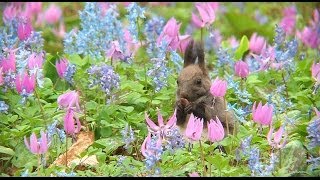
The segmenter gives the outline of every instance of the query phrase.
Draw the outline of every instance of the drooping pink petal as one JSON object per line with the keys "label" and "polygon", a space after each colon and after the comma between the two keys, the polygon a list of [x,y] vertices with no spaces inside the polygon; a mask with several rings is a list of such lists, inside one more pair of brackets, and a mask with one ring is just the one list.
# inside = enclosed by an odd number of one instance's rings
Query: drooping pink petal
{"label": "drooping pink petal", "polygon": [[41,131],[41,138],[40,145],[40,149],[39,153],[42,154],[47,152],[48,148],[47,134]]}
{"label": "drooping pink petal", "polygon": [[30,137],[30,149],[32,153],[37,154],[39,153],[39,146],[36,135],[37,134],[33,133],[32,134]]}
{"label": "drooping pink petal", "polygon": [[148,116],[147,112],[145,112],[145,118],[148,125],[151,129],[152,131],[156,131],[160,129],[159,126],[156,125]]}

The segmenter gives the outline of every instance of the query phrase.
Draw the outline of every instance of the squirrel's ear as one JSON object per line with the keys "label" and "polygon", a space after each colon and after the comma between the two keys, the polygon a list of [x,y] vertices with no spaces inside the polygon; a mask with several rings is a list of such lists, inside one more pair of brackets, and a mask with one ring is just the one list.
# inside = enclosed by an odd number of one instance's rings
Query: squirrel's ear
{"label": "squirrel's ear", "polygon": [[201,68],[204,73],[208,73],[207,72],[205,65],[205,62],[204,55],[205,57],[203,45],[202,43],[197,43],[196,46],[196,51],[198,58],[198,64],[200,68]]}
{"label": "squirrel's ear", "polygon": [[184,67],[185,67],[191,64],[194,64],[197,56],[194,52],[193,48],[194,44],[194,40],[192,39],[191,39],[186,48],[184,55]]}

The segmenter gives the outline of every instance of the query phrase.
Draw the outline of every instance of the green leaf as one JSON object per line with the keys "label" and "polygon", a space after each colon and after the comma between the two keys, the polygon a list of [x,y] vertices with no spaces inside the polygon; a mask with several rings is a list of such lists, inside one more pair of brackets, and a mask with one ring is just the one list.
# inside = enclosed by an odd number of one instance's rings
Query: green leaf
{"label": "green leaf", "polygon": [[122,140],[121,137],[114,136],[116,137],[101,138],[103,139],[96,140],[92,146],[94,147],[101,148],[106,148],[103,150],[107,153],[104,153],[107,155],[111,153],[117,149],[119,147],[125,144]]}
{"label": "green leaf", "polygon": [[83,66],[87,64],[88,60],[88,58],[84,58],[82,59],[79,55],[75,54],[71,54],[73,55],[68,55],[68,57],[67,57],[69,61],[70,62],[74,64],[79,66]]}
{"label": "green leaf", "polygon": [[2,146],[0,146],[0,153],[7,154],[13,156],[15,155],[15,153],[12,149]]}
{"label": "green leaf", "polygon": [[249,46],[249,42],[247,36],[244,35],[241,40],[240,43],[239,47],[238,48],[235,53],[235,59],[237,60],[241,59],[244,53],[248,50]]}

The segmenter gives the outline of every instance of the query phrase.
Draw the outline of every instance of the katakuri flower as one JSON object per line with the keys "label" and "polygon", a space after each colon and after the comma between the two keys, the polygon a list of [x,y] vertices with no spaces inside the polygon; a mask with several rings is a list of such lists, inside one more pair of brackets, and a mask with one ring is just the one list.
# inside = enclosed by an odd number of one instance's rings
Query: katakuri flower
{"label": "katakuri flower", "polygon": [[32,133],[31,137],[30,135],[30,141],[29,143],[25,135],[24,139],[24,142],[27,148],[34,154],[42,154],[46,153],[48,149],[47,134],[42,131],[41,132],[41,138],[38,140],[35,133]]}
{"label": "katakuri flower", "polygon": [[57,100],[59,107],[59,108],[72,109],[77,110],[75,111],[80,112],[79,97],[79,95],[77,91],[69,91],[59,96]]}
{"label": "katakuri flower", "polygon": [[257,33],[254,33],[251,37],[249,43],[249,48],[251,52],[256,54],[260,55],[263,49],[266,47],[267,43],[265,39],[261,36],[258,36]]}
{"label": "katakuri flower", "polygon": [[148,127],[148,131],[154,134],[158,134],[161,139],[161,140],[166,138],[166,136],[168,136],[175,126],[176,124],[176,110],[175,110],[173,115],[170,118],[166,124],[164,124],[163,118],[161,114],[159,109],[157,107],[158,115],[158,125],[157,125],[149,118],[147,113],[145,113],[145,117]]}
{"label": "katakuri flower", "polygon": [[220,80],[217,76],[216,78],[212,84],[210,88],[210,90],[211,94],[217,97],[222,97],[226,94],[227,86],[227,82],[223,80]]}
{"label": "katakuri flower", "polygon": [[[71,108],[70,107],[67,111],[67,113],[64,118],[64,129],[66,133],[66,134],[70,134],[73,135],[79,132],[81,128],[81,124],[79,119],[75,114],[74,110]],[[75,123],[74,119],[76,119],[76,126],[75,128]]]}
{"label": "katakuri flower", "polygon": [[249,68],[248,64],[244,61],[241,61],[241,60],[235,63],[235,75],[236,75],[242,78],[246,78],[248,76],[249,72]]}
{"label": "katakuri flower", "polygon": [[44,16],[44,20],[49,24],[54,24],[58,22],[61,18],[62,14],[62,11],[60,7],[54,4],[50,4],[49,8],[45,11]]}
{"label": "katakuri flower", "polygon": [[256,108],[256,102],[254,102],[252,109],[252,116],[254,121],[261,124],[262,125],[270,125],[272,120],[273,108],[273,106],[266,103],[263,107],[261,101]]}
{"label": "katakuri flower", "polygon": [[59,77],[63,79],[64,78],[64,74],[67,70],[68,65],[69,63],[67,59],[66,58],[62,58],[62,59],[59,60],[61,61],[56,61],[56,66],[57,72],[59,76]]}
{"label": "katakuri flower", "polygon": [[208,139],[212,142],[217,142],[221,141],[224,137],[225,134],[223,126],[220,121],[218,117],[216,115],[216,120],[215,122],[212,118],[210,121],[210,122],[211,123],[207,122],[208,132]]}
{"label": "katakuri flower", "polygon": [[172,49],[169,50],[175,50],[178,48],[179,44],[179,32],[181,24],[180,22],[179,25],[175,18],[171,18],[164,27],[160,35],[157,39],[157,45],[161,46],[162,41],[166,41],[168,43],[168,47]]}
{"label": "katakuri flower", "polygon": [[190,115],[186,130],[185,131],[185,136],[191,140],[192,141],[196,141],[200,140],[203,129],[203,121],[202,117],[201,119],[193,115],[193,113],[190,114],[192,115]]}
{"label": "katakuri flower", "polygon": [[311,70],[312,77],[316,80],[316,84],[317,86],[320,82],[320,63],[315,63],[315,61],[312,65]]}
{"label": "katakuri flower", "polygon": [[200,17],[200,18],[193,13],[192,14],[192,21],[195,26],[199,28],[203,28],[203,27],[211,25],[214,22],[215,18],[215,12],[210,3],[196,3],[196,5],[195,5],[199,13]]}
{"label": "katakuri flower", "polygon": [[17,92],[20,94],[25,90],[29,94],[33,92],[35,88],[35,82],[36,84],[35,76],[34,74],[30,76],[29,76],[27,72],[25,72],[17,76],[15,81],[16,87]]}
{"label": "katakuri flower", "polygon": [[[274,129],[271,127],[268,133],[267,138],[269,145],[275,148],[278,148],[279,149],[284,147],[286,143],[287,134],[283,131],[285,131],[283,126],[282,126],[277,130],[279,131],[277,131],[273,134]],[[282,138],[282,136],[284,133],[284,137]],[[281,143],[281,138],[282,140],[282,141]]]}

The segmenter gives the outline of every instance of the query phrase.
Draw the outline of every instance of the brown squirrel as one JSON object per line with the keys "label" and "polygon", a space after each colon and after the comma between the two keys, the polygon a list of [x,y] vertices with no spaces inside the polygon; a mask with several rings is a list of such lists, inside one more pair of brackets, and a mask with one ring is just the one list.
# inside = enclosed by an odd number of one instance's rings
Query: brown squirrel
{"label": "brown squirrel", "polygon": [[[190,114],[193,113],[195,117],[203,118],[204,122],[204,129],[207,130],[207,121],[214,120],[217,115],[225,130],[225,137],[227,134],[227,126],[226,122],[228,122],[229,133],[232,134],[234,129],[235,123],[235,117],[232,111],[226,111],[225,102],[223,97],[215,97],[210,93],[211,81],[207,70],[205,65],[204,52],[203,45],[199,43],[195,43],[194,40],[191,40],[188,45],[185,51],[184,58],[184,67],[180,73],[177,81],[176,104],[175,103],[176,109],[177,124],[181,129],[185,129],[189,119]],[[196,58],[199,61],[196,65]]]}

